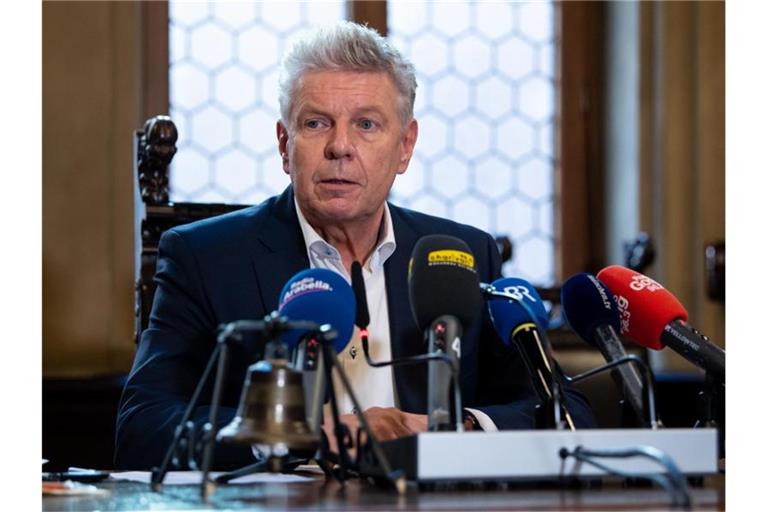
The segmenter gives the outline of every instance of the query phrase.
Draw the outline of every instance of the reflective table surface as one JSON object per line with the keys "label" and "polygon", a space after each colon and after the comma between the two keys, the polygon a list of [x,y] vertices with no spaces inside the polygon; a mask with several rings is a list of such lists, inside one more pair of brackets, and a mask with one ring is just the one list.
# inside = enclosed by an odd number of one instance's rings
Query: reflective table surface
{"label": "reflective table surface", "polygon": [[[342,486],[338,481],[314,477],[303,482],[277,482],[219,485],[207,502],[202,499],[199,485],[166,485],[158,492],[153,492],[147,483],[108,480],[94,485],[106,492],[96,496],[43,496],[42,509],[48,511],[117,510],[329,510],[625,510],[669,510],[672,503],[670,495],[660,487],[628,486],[624,482],[606,480],[596,485],[560,488],[554,484],[463,484],[459,486],[434,486],[430,488],[411,483],[402,497],[392,489],[379,487],[366,480],[352,479]],[[725,476],[706,477],[701,484],[689,487],[694,510],[725,510]]]}

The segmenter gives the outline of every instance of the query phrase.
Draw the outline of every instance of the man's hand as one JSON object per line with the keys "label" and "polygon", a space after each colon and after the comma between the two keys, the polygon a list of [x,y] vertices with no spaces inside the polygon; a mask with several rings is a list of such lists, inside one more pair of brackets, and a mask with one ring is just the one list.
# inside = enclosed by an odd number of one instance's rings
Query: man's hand
{"label": "man's hand", "polygon": [[[384,441],[426,431],[428,423],[427,415],[409,413],[393,408],[372,407],[364,411],[365,418],[371,431],[378,441]],[[339,452],[334,432],[334,425],[332,416],[329,411],[325,412],[323,428],[328,439],[331,452]],[[357,441],[357,432],[360,426],[357,416],[353,414],[340,415],[340,420],[348,426],[353,443]],[[350,449],[350,455],[354,457],[357,446]]]}

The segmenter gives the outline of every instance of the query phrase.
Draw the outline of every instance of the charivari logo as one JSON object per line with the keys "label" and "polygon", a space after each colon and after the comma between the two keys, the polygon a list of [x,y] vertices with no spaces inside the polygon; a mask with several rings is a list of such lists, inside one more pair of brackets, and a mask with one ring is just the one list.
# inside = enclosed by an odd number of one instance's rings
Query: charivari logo
{"label": "charivari logo", "polygon": [[629,285],[632,290],[638,291],[642,291],[646,289],[651,292],[654,292],[664,288],[659,283],[650,278],[646,276],[637,274],[632,276],[632,279]]}

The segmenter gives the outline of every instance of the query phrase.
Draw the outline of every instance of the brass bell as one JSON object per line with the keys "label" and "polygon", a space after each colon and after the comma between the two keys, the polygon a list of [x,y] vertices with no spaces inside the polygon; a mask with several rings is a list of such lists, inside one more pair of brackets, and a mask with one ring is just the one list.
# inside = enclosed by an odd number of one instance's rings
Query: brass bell
{"label": "brass bell", "polygon": [[271,448],[273,454],[283,454],[286,450],[299,457],[311,457],[318,448],[320,441],[319,433],[313,432],[306,420],[305,400],[302,373],[290,367],[288,361],[284,359],[259,361],[248,368],[238,410],[234,419],[218,432],[217,439],[223,442],[266,445]]}

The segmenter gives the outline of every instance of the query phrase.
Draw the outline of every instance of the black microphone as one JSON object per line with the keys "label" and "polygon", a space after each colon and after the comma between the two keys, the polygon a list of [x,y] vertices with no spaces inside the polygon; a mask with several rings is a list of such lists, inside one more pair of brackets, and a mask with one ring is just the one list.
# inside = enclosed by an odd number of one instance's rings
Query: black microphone
{"label": "black microphone", "polygon": [[[463,430],[461,400],[458,379],[461,350],[462,329],[480,315],[482,306],[479,278],[476,269],[474,257],[466,243],[457,238],[445,235],[427,235],[418,240],[413,250],[409,265],[408,283],[411,308],[418,327],[424,331],[429,354],[445,354],[453,363],[451,367],[434,360],[428,363],[428,430]],[[453,406],[451,406],[451,390],[453,390]]]}
{"label": "black microphone", "polygon": [[353,261],[351,268],[351,283],[356,303],[355,324],[359,329],[364,356],[368,365],[372,367],[381,367],[393,364],[393,361],[385,362],[376,362],[371,359],[369,349],[369,345],[368,332],[367,328],[370,323],[370,317],[367,302],[367,298],[364,279],[361,264],[357,261]]}
{"label": "black microphone", "polygon": [[355,320],[355,325],[359,328],[364,357],[368,365],[374,368],[420,364],[434,362],[441,364],[450,373],[451,381],[456,382],[458,378],[458,369],[454,364],[454,359],[442,353],[430,353],[384,361],[375,361],[370,357],[367,325],[368,327],[370,319],[368,311],[364,280],[360,264],[356,261],[352,263],[351,272],[352,287],[357,305]]}
{"label": "black microphone", "polygon": [[[608,363],[627,359],[627,354],[617,334],[620,328],[619,310],[612,293],[593,275],[585,273],[579,273],[568,279],[561,288],[561,303],[565,317],[575,332],[583,339],[599,350]],[[644,391],[644,381],[635,367],[623,364],[611,371],[611,375],[641,424],[646,424],[646,395]],[[650,420],[651,427],[655,427],[655,420]]]}
{"label": "black microphone", "polygon": [[361,264],[357,261],[353,261],[351,268],[351,283],[356,303],[355,324],[361,331],[367,328],[370,322],[370,318],[368,309],[364,278]]}

